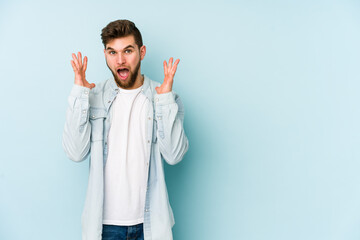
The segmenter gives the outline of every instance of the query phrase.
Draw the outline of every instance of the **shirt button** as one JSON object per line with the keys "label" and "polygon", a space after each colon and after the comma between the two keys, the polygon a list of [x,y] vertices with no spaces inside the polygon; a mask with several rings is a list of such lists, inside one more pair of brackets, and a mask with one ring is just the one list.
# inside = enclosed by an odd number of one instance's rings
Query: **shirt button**
{"label": "shirt button", "polygon": [[146,209],[144,210],[147,212],[150,210]]}
{"label": "shirt button", "polygon": [[109,103],[111,103],[110,99],[108,102]]}
{"label": "shirt button", "polygon": [[151,117],[148,117],[149,120],[151,120]]}
{"label": "shirt button", "polygon": [[92,118],[95,118],[94,114],[93,116],[92,114]]}
{"label": "shirt button", "polygon": [[148,143],[150,143],[150,140],[148,140]]}
{"label": "shirt button", "polygon": [[160,116],[158,116],[158,119],[161,120],[163,118]]}
{"label": "shirt button", "polygon": [[81,112],[85,114],[86,112],[86,110],[84,110]]}
{"label": "shirt button", "polygon": [[88,93],[88,91],[87,91],[84,92],[86,96]]}

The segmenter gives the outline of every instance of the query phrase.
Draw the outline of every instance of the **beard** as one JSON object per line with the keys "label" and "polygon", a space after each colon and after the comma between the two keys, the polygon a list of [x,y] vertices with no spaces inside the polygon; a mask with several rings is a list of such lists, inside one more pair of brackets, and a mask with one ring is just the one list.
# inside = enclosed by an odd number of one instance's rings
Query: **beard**
{"label": "beard", "polygon": [[136,81],[137,76],[139,75],[139,71],[141,63],[141,61],[139,61],[139,62],[135,67],[134,71],[131,71],[129,68],[129,74],[128,78],[125,82],[121,80],[120,79],[117,73],[112,70],[107,63],[106,63],[108,67],[112,73],[117,84],[119,88],[127,89],[133,87]]}

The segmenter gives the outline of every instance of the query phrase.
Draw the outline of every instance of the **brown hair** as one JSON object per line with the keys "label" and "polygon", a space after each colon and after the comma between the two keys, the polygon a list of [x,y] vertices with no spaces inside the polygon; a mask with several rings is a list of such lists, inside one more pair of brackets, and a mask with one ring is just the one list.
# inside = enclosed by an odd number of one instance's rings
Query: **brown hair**
{"label": "brown hair", "polygon": [[102,29],[101,37],[104,48],[106,48],[106,44],[110,41],[117,38],[126,37],[130,35],[134,35],[135,43],[138,45],[139,49],[142,45],[143,47],[142,37],[140,32],[133,22],[132,22],[128,20],[115,20],[117,21],[110,22],[106,27]]}

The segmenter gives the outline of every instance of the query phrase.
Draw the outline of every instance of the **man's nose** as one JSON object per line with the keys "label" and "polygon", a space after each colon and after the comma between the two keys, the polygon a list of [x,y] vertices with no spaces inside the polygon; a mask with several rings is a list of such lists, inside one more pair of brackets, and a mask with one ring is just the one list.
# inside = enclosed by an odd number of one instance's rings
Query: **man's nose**
{"label": "man's nose", "polygon": [[123,54],[121,53],[119,53],[118,56],[117,60],[118,64],[123,64],[127,61],[126,60]]}

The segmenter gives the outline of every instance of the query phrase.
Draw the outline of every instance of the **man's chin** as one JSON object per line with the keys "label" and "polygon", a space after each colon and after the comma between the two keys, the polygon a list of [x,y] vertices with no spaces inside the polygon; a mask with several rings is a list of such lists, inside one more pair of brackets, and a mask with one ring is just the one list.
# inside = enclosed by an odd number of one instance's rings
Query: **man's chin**
{"label": "man's chin", "polygon": [[115,81],[116,81],[118,86],[124,89],[130,88],[134,86],[135,82],[133,82],[132,83],[130,74],[126,79],[123,80],[119,78],[119,77],[115,75],[114,78],[115,76]]}

